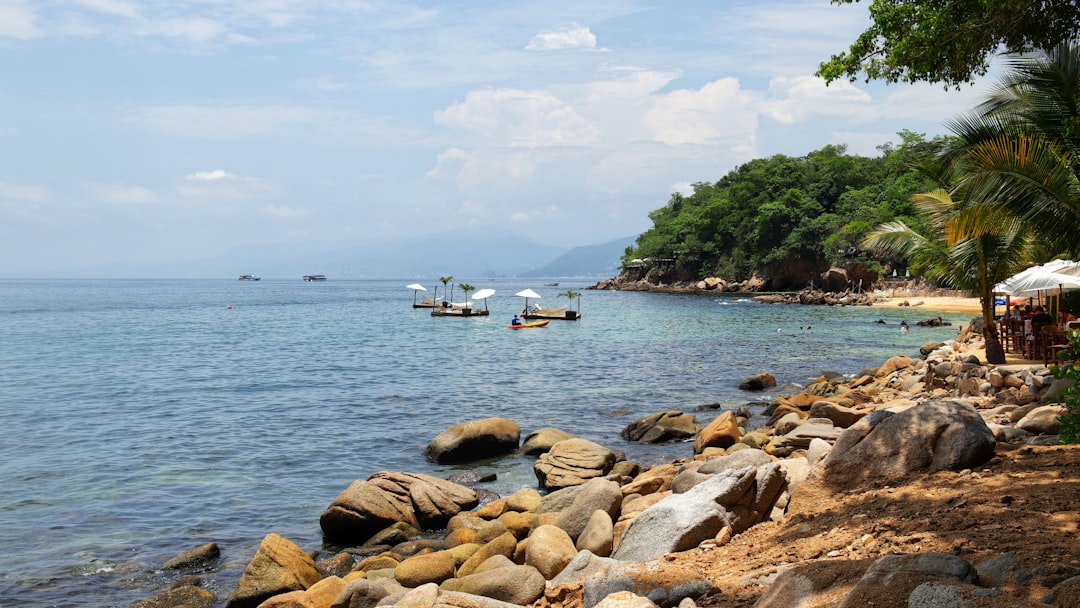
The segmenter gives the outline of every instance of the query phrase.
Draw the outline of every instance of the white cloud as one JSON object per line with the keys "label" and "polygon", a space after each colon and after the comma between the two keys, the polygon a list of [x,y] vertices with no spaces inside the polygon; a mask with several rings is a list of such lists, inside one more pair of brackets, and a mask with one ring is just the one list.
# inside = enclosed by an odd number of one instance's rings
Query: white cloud
{"label": "white cloud", "polygon": [[670,190],[674,193],[678,193],[687,196],[694,194],[694,188],[692,183],[687,181],[681,181],[671,185]]}
{"label": "white cloud", "polygon": [[467,160],[467,155],[466,151],[460,148],[451,148],[439,154],[437,157],[435,166],[425,173],[425,179],[436,179],[450,177],[456,173]]}
{"label": "white cloud", "polygon": [[87,184],[83,187],[90,195],[100,201],[112,204],[133,205],[157,202],[160,198],[158,194],[152,190],[141,186],[118,183],[110,184]]}
{"label": "white cloud", "polygon": [[680,72],[676,71],[667,72],[624,66],[609,70],[619,76],[615,78],[593,82],[588,85],[586,99],[589,103],[610,102],[610,100],[622,98],[637,99],[643,98],[657,92],[680,76]]}
{"label": "white cloud", "polygon": [[293,208],[285,205],[271,205],[264,206],[263,211],[268,216],[279,218],[289,218],[300,217],[310,215],[310,210]]}
{"label": "white cloud", "polygon": [[707,84],[698,90],[678,90],[657,99],[653,103],[653,107],[642,118],[644,124],[652,129],[655,140],[671,145],[692,144],[715,144],[731,138],[750,137],[757,130],[758,118],[755,107],[760,101],[760,95],[741,90],[739,82],[736,78],[723,78]]}
{"label": "white cloud", "polygon": [[37,24],[37,15],[33,10],[27,7],[26,3],[20,0],[5,0],[0,2],[0,38],[13,38],[19,40],[30,40],[39,38],[43,35]]}
{"label": "white cloud", "polygon": [[511,215],[511,220],[515,222],[529,223],[542,220],[549,220],[563,216],[562,210],[556,205],[548,205],[541,208],[537,208],[516,212]]}
{"label": "white cloud", "polygon": [[469,92],[463,102],[454,104],[444,110],[435,112],[435,123],[470,131],[486,140],[514,147],[581,146],[594,142],[598,135],[597,129],[570,106],[549,93],[537,91],[525,91],[513,89],[489,89]]}
{"label": "white cloud", "polygon": [[45,189],[37,186],[0,181],[0,200],[9,200],[29,202],[41,202],[49,199],[51,194]]}
{"label": "white cloud", "polygon": [[820,77],[806,76],[791,78],[778,77],[771,81],[769,87],[770,99],[761,104],[762,113],[783,124],[792,124],[805,121],[811,116],[822,116],[843,117],[848,121],[855,122],[871,120],[877,115],[876,104],[870,94],[845,81],[838,81],[828,85]]}
{"label": "white cloud", "polygon": [[223,38],[227,35],[228,29],[224,24],[216,20],[200,17],[192,17],[190,18],[171,18],[158,21],[150,21],[143,24],[139,29],[138,33],[143,36],[163,36],[167,38],[181,39],[198,43],[204,43]]}
{"label": "white cloud", "polygon": [[459,189],[472,190],[503,186],[516,183],[528,182],[535,174],[537,162],[534,155],[522,152],[509,153],[502,149],[483,149],[470,152],[456,148],[445,151],[438,156],[435,166],[425,174],[425,179],[438,179],[453,178]]}
{"label": "white cloud", "polygon": [[570,23],[551,30],[536,34],[524,49],[532,51],[546,51],[576,48],[595,49],[597,42],[596,37],[587,26],[582,26],[575,23]]}
{"label": "white cloud", "polygon": [[131,2],[123,0],[75,0],[75,4],[101,13],[133,19],[139,16],[139,10],[137,6]]}
{"label": "white cloud", "polygon": [[185,176],[185,183],[178,186],[177,190],[183,196],[198,200],[215,200],[219,199],[238,200],[245,200],[265,195],[271,190],[270,186],[258,178],[239,176],[220,169],[209,171],[201,171]]}
{"label": "white cloud", "polygon": [[221,169],[217,169],[210,171],[198,171],[192,174],[185,176],[185,179],[191,181],[213,181],[225,179],[234,179],[238,177]]}

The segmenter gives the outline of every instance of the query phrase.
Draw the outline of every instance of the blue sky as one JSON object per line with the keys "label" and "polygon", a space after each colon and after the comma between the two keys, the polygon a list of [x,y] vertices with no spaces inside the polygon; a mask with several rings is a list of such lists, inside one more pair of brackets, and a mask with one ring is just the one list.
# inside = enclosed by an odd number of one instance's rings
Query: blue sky
{"label": "blue sky", "polygon": [[0,0],[0,274],[132,260],[192,259],[215,256],[237,245],[393,237],[441,232],[465,226],[501,225],[545,245],[588,245],[639,233],[651,225],[646,215],[693,182],[715,181],[746,160],[776,154],[801,155],[829,144],[846,144],[851,153],[872,155],[901,128],[931,135],[944,133],[943,121],[972,107],[985,89],[978,85],[957,92],[935,85],[831,84],[812,76],[819,62],[846,48],[867,23],[866,4],[832,6],[825,0],[762,2],[600,0],[589,2],[404,2],[353,0]]}

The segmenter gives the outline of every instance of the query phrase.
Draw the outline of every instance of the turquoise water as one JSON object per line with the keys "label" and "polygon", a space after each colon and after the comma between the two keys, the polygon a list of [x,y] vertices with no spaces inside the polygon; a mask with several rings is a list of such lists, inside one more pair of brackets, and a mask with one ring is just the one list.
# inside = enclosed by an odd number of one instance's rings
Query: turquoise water
{"label": "turquoise water", "polygon": [[[561,280],[558,288],[512,280],[469,279],[478,288],[495,288],[487,318],[433,318],[426,309],[413,309],[409,281],[263,280],[255,283],[230,280],[0,281],[0,587],[0,606],[124,606],[149,596],[172,579],[155,568],[181,551],[209,541],[222,545],[224,566],[206,584],[224,600],[263,535],[274,531],[311,550],[322,546],[318,515],[349,482],[386,468],[444,476],[462,468],[426,463],[421,451],[434,436],[453,423],[490,416],[509,416],[527,431],[555,425],[648,464],[691,454],[690,445],[644,446],[623,442],[618,433],[632,420],[654,412],[712,403],[759,406],[827,370],[851,374],[899,353],[914,354],[921,343],[955,337],[957,327],[896,329],[901,318],[913,324],[931,313],[916,310],[761,305],[742,298],[584,290],[580,322],[553,321],[547,328],[510,331],[503,328],[524,302],[512,294],[528,286],[540,292],[546,305],[565,305],[557,292],[587,287],[583,281]],[[490,489],[504,494],[537,484],[528,458],[510,457],[471,466],[499,474]],[[766,370],[783,385],[769,394],[748,394],[735,388],[743,378]],[[966,321],[966,315],[944,315],[955,323]]]}

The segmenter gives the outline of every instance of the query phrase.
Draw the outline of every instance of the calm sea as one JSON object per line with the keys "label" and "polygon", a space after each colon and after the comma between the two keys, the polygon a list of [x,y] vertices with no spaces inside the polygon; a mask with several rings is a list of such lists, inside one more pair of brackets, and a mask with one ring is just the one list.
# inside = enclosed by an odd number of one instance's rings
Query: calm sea
{"label": "calm sea", "polygon": [[[202,543],[219,543],[225,566],[207,577],[207,587],[225,599],[263,536],[274,531],[310,550],[321,548],[320,513],[351,482],[386,468],[444,476],[463,468],[426,463],[421,450],[450,424],[491,416],[509,416],[527,431],[557,426],[649,464],[691,454],[691,445],[642,446],[625,443],[618,434],[633,419],[659,411],[715,403],[728,407],[763,403],[827,370],[852,374],[896,354],[915,354],[920,343],[954,337],[957,327],[897,329],[901,318],[912,324],[931,315],[919,310],[761,305],[738,297],[591,291],[583,280],[561,280],[557,288],[537,281],[469,279],[475,287],[495,289],[486,318],[433,318],[426,309],[413,309],[409,281],[335,281],[307,283],[297,280],[0,280],[0,606],[125,606],[152,595],[176,576],[156,571],[167,558]],[[545,305],[566,305],[558,292],[582,290],[580,321],[553,321],[547,328],[512,331],[503,328],[524,303],[512,294],[527,287],[539,292]],[[504,495],[536,484],[529,458],[510,457],[471,466],[499,477],[489,488]],[[735,388],[743,378],[766,370],[783,385],[770,394],[747,394]],[[698,419],[705,424],[716,414],[704,411]],[[944,315],[959,324],[965,315]]]}

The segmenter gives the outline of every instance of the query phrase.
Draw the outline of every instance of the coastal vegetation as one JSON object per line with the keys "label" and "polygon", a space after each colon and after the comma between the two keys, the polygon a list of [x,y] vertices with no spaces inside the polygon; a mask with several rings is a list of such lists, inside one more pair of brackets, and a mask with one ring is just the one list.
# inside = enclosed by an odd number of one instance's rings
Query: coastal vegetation
{"label": "coastal vegetation", "polygon": [[778,155],[745,163],[714,183],[695,183],[691,194],[673,193],[665,206],[649,214],[653,223],[624,254],[624,267],[636,260],[674,260],[681,273],[694,279],[706,276],[722,276],[740,280],[759,272],[773,279],[772,289],[801,287],[831,265],[851,266],[862,265],[880,271],[883,262],[858,246],[875,226],[898,220],[921,231],[925,222],[918,214],[911,196],[932,189],[934,181],[911,168],[916,159],[930,155],[945,144],[940,138],[928,141],[922,135],[903,130],[900,145],[882,144],[880,157],[871,158],[847,154],[844,145],[830,145],[800,157]]}
{"label": "coastal vegetation", "polygon": [[[902,131],[900,146],[881,146],[882,157],[868,158],[846,155],[843,146],[829,146],[800,158],[781,156],[749,161],[714,184],[695,184],[692,195],[673,194],[667,205],[649,214],[653,224],[624,255],[624,268],[665,261],[683,281],[715,276],[739,280],[758,275],[765,289],[802,288],[830,266],[841,266],[852,278],[899,267],[947,287],[975,293],[981,300],[988,361],[1002,364],[1006,359],[994,324],[992,287],[1029,264],[1080,255],[1080,110],[1080,46],[1068,41],[1047,50],[1008,57],[1007,71],[992,94],[977,109],[946,124],[953,135],[927,141],[920,135]],[[947,81],[951,74],[945,67],[937,76]]]}

